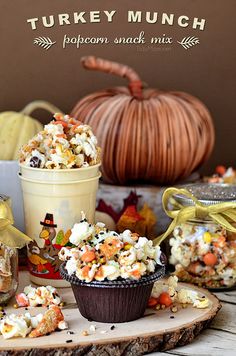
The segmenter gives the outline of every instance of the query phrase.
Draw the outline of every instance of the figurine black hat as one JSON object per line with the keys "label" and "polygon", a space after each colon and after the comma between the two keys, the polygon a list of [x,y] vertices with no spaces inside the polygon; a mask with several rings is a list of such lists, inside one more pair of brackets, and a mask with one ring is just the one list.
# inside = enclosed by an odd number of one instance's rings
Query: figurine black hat
{"label": "figurine black hat", "polygon": [[43,222],[41,220],[40,224],[44,226],[51,227],[57,227],[56,223],[55,225],[54,222],[53,214],[51,214],[47,213]]}

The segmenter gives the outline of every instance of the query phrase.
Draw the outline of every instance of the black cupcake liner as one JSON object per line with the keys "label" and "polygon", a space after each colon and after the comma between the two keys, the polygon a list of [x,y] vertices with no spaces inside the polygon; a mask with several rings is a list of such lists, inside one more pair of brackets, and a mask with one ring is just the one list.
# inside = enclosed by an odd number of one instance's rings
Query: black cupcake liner
{"label": "black cupcake liner", "polygon": [[60,272],[62,277],[71,283],[72,288],[79,310],[84,317],[90,320],[109,323],[118,323],[131,321],[142,317],[147,306],[148,300],[151,294],[152,288],[155,281],[161,278],[165,275],[165,266],[159,266],[155,272],[147,276],[143,276],[139,281],[122,279],[113,281],[94,281],[87,283],[79,280],[75,275],[69,276],[65,268],[65,263],[63,263],[60,268]]}

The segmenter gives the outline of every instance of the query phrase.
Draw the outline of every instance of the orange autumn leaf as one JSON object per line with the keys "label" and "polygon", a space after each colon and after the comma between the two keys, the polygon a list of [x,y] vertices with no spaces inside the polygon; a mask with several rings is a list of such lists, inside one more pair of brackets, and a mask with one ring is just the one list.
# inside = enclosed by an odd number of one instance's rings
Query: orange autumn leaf
{"label": "orange autumn leaf", "polygon": [[129,206],[128,206],[122,215],[121,218],[123,217],[124,218],[128,218],[130,220],[134,222],[136,222],[142,219],[142,217],[137,211],[135,206],[133,205]]}
{"label": "orange autumn leaf", "polygon": [[136,225],[136,230],[134,230],[142,236],[146,236],[150,238],[156,237],[155,236],[154,228],[157,221],[157,220],[156,216],[151,208],[145,203],[141,210],[139,212],[140,215],[143,219],[139,221],[138,222]]}
{"label": "orange autumn leaf", "polygon": [[135,231],[135,227],[138,221],[142,220],[143,218],[137,211],[135,206],[133,205],[130,206],[129,205],[121,216],[117,224],[117,230],[118,232],[122,232],[127,229],[129,229],[134,232]]}
{"label": "orange autumn leaf", "polygon": [[127,229],[129,229],[133,232],[137,233],[141,236],[146,236],[150,238],[154,238],[155,236],[155,230],[154,232],[155,225],[157,221],[156,217],[152,209],[145,203],[141,210],[137,211],[136,207],[133,205],[128,207],[124,212],[120,218],[117,224],[117,228],[118,232],[122,232]]}

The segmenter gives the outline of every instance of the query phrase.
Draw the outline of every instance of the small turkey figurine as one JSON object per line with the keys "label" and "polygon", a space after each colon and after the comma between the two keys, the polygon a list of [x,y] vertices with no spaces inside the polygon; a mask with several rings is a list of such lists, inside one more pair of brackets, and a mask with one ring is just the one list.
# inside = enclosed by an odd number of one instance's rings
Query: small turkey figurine
{"label": "small turkey figurine", "polygon": [[42,229],[39,235],[39,240],[44,239],[43,247],[40,247],[36,240],[30,243],[28,247],[28,259],[30,272],[32,276],[38,277],[40,276],[46,279],[60,279],[59,268],[61,263],[58,258],[58,253],[61,246],[54,244],[55,239],[57,235],[56,230],[57,226],[54,222],[53,214],[47,213],[44,220],[39,223],[42,225]]}

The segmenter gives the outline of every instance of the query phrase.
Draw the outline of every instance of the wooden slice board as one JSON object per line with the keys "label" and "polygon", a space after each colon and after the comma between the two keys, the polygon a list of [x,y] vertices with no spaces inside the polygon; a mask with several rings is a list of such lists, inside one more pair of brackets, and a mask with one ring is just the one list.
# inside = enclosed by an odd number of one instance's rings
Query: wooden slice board
{"label": "wooden slice board", "polygon": [[[168,350],[172,348],[190,343],[202,330],[208,326],[221,307],[219,300],[212,293],[194,286],[190,286],[181,282],[179,286],[193,289],[210,299],[210,307],[206,309],[197,309],[190,306],[185,309],[180,309],[177,313],[173,314],[169,309],[157,311],[151,309],[147,309],[144,317],[138,320],[131,322],[119,324],[114,324],[115,328],[111,330],[112,324],[106,324],[94,322],[90,322],[82,317],[77,308],[71,289],[69,288],[60,289],[59,292],[67,304],[63,309],[65,319],[69,324],[69,329],[75,333],[68,336],[67,330],[59,332],[55,332],[50,335],[34,339],[30,338],[18,338],[5,340],[0,335],[0,355],[4,351],[4,356],[11,355],[26,355],[31,354],[32,349],[34,356],[41,355],[70,355],[76,352],[76,355],[110,355],[114,356],[123,355],[142,355],[150,352]],[[28,273],[24,271],[20,273],[20,285],[19,290],[22,291],[24,286],[30,284]],[[23,308],[13,309],[14,300],[11,304],[5,309],[7,313],[22,313],[26,312]],[[87,336],[82,335],[83,331],[88,330],[91,325],[96,325],[96,331]],[[45,308],[28,308],[29,312],[34,315],[40,312],[44,312]],[[66,340],[73,340],[68,344]],[[174,315],[174,319],[169,317]]]}

